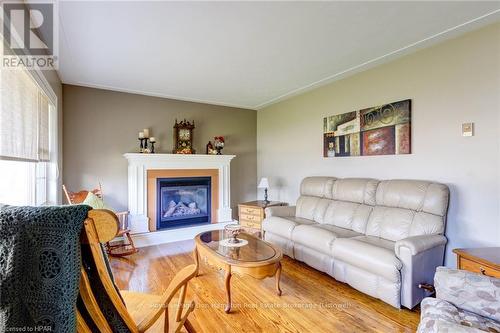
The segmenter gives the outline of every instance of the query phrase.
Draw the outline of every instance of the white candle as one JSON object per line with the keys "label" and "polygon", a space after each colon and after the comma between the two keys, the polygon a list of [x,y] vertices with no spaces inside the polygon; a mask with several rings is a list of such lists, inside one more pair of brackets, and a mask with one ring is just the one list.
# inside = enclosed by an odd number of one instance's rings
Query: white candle
{"label": "white candle", "polygon": [[150,140],[151,143],[155,143],[156,142],[155,137],[151,137]]}
{"label": "white candle", "polygon": [[144,138],[144,133],[143,132],[139,132],[139,138],[142,138],[140,139]]}
{"label": "white candle", "polygon": [[144,136],[145,138],[149,138],[149,129],[145,128],[146,129],[143,129]]}

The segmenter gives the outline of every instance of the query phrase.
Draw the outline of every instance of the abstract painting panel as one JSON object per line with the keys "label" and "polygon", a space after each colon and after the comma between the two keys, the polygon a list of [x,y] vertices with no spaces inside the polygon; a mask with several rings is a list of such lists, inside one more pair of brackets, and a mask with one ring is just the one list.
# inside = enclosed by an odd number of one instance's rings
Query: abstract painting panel
{"label": "abstract painting panel", "polygon": [[410,154],[411,150],[410,149],[410,139],[411,129],[409,121],[408,123],[396,125],[395,128],[396,154]]}
{"label": "abstract painting panel", "polygon": [[324,157],[361,156],[379,155],[400,154],[411,154],[411,100],[404,100],[396,102],[323,118],[324,120]]}
{"label": "abstract painting panel", "polygon": [[393,125],[388,127],[384,127],[362,132],[362,155],[388,155],[395,154],[395,129]]}

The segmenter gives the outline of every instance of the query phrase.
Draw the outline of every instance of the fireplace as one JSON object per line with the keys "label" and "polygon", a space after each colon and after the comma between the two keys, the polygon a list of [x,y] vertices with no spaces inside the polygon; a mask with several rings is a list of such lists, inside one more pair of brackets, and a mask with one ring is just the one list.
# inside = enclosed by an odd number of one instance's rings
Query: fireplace
{"label": "fireplace", "polygon": [[176,178],[157,178],[156,191],[157,208],[156,215],[156,230],[171,228],[182,226],[187,226],[211,223],[211,177],[178,177]]}
{"label": "fireplace", "polygon": [[[232,155],[213,155],[193,154],[189,155],[177,154],[159,154],[128,153],[124,155],[128,162],[128,198],[130,215],[129,216],[129,227],[132,234],[140,234],[157,231],[157,211],[158,199],[157,182],[158,178],[210,177],[210,224],[233,222],[232,217],[230,189],[230,161],[236,156]],[[209,230],[209,224],[205,224],[198,227]],[[165,229],[167,234],[177,228]],[[187,230],[197,228],[181,228]],[[163,239],[158,234],[158,240]]]}

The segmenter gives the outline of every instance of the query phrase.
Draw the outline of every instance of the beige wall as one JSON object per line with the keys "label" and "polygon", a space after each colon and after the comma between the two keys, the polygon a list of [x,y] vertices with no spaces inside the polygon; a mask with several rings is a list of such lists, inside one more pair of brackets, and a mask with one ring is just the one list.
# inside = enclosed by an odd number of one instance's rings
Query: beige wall
{"label": "beige wall", "polygon": [[219,134],[226,138],[226,146],[222,153],[236,155],[231,164],[231,200],[233,208],[240,202],[254,199],[256,194],[256,111],[180,101],[69,85],[63,85],[64,105],[64,182],[71,189],[93,188],[101,181],[108,204],[118,210],[127,209],[127,161],[122,155],[127,152],[137,152],[139,145],[137,138],[138,132],[145,128],[149,128],[160,143],[154,147],[159,152],[171,152],[173,145],[173,126],[176,119],[195,120],[194,145],[198,153],[205,153],[205,144]]}
{"label": "beige wall", "polygon": [[[452,248],[467,246],[500,245],[500,141],[500,24],[496,24],[422,51],[268,107],[258,112],[258,176],[269,176],[273,187],[270,192],[270,197],[294,204],[298,196],[299,183],[303,177],[314,175],[329,175],[341,177],[405,178],[431,180],[447,183],[451,190],[451,200],[446,234],[449,239],[446,262],[453,267],[455,258],[451,253]],[[412,99],[412,155],[327,158],[322,158],[322,132],[323,117],[408,98]],[[475,137],[461,137],[461,123],[470,121],[475,123]]]}

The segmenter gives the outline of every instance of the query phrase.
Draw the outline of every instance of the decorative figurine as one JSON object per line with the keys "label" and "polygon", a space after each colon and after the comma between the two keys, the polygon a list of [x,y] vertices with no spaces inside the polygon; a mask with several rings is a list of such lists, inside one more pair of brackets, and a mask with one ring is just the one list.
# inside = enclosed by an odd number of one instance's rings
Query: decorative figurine
{"label": "decorative figurine", "polygon": [[215,154],[216,151],[215,150],[213,146],[211,141],[210,140],[206,146],[206,154],[210,155]]}
{"label": "decorative figurine", "polygon": [[232,223],[225,226],[224,229],[227,235],[231,237],[228,241],[228,243],[235,244],[240,243],[240,241],[237,237],[240,233],[242,230],[241,226],[240,225],[235,223]]}
{"label": "decorative figurine", "polygon": [[219,137],[214,137],[214,145],[217,152],[217,155],[221,155],[221,151],[224,147],[225,141],[223,136],[217,136]]}

